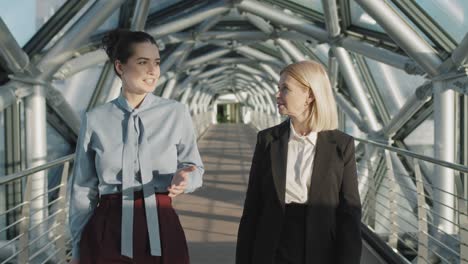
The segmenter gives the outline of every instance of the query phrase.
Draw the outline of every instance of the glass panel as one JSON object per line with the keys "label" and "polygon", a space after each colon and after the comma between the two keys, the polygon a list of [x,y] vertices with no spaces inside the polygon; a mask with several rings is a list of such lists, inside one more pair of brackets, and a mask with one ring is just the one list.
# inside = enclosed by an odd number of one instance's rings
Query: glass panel
{"label": "glass panel", "polygon": [[47,21],[67,0],[17,0],[15,1],[3,1],[8,3],[6,4],[2,4],[2,8],[0,8],[0,16],[7,26],[21,47],[36,33],[38,29],[44,25]]}
{"label": "glass panel", "polygon": [[[75,151],[70,144],[54,129],[51,125],[47,124],[47,157],[47,161],[49,162],[72,153]],[[63,168],[63,166],[57,166],[48,170],[48,188],[51,189],[59,185],[61,180],[61,176]],[[49,196],[50,199],[54,199],[58,194],[58,190],[50,193]]]}
{"label": "glass panel", "polygon": [[[429,157],[434,157],[434,124],[433,113],[429,118],[425,120],[412,132],[404,139],[404,142],[407,146],[409,150]],[[420,163],[423,174],[431,176],[433,174],[434,166],[432,163],[426,162],[422,162]]]}
{"label": "glass panel", "polygon": [[328,57],[330,46],[326,43],[315,46],[315,49],[312,49],[317,57],[324,65],[328,65],[329,55]]}
{"label": "glass panel", "polygon": [[71,106],[80,116],[86,110],[102,71],[103,65],[99,65],[82,71],[74,75],[70,78],[62,81],[58,80],[53,82],[53,86],[62,93],[64,97]]}
{"label": "glass panel", "polygon": [[468,1],[464,0],[446,0],[442,1],[438,0],[416,0],[417,3],[452,37],[459,43],[462,39],[467,32],[468,22],[467,14],[468,16]]}
{"label": "glass panel", "polygon": [[344,132],[354,137],[361,138],[365,138],[368,136],[363,132],[362,132],[359,128],[349,116],[345,114],[345,123]]}
{"label": "glass panel", "polygon": [[82,17],[83,14],[94,4],[95,0],[89,0],[74,16],[51,40],[44,48],[43,50],[47,50],[51,48],[55,43],[58,39],[59,39],[70,29],[72,25],[74,25],[77,20]]}
{"label": "glass panel", "polygon": [[351,0],[350,3],[351,23],[356,26],[371,30],[376,31],[383,33],[384,31],[378,23],[368,14],[353,0]]}
{"label": "glass panel", "polygon": [[95,32],[94,35],[98,34],[117,28],[119,23],[120,8],[119,8],[108,18],[107,19]]}
{"label": "glass panel", "polygon": [[173,5],[183,1],[181,0],[161,0],[157,1],[151,1],[151,3],[149,9],[149,14],[162,10],[172,5]]}
{"label": "glass panel", "polygon": [[409,25],[414,29],[417,34],[425,39],[428,43],[434,47],[436,46],[427,36],[427,35],[422,32],[419,28],[419,27],[414,24],[398,7],[393,4],[393,2],[387,1],[387,4],[391,6],[393,10],[395,10],[404,20]]}
{"label": "glass panel", "polygon": [[289,0],[287,1],[292,2],[298,4],[302,6],[313,10],[323,14],[323,10],[322,1],[320,0]]}
{"label": "glass panel", "polygon": [[425,155],[427,156],[434,157],[434,125],[433,114],[428,119],[423,121],[417,128],[406,137],[404,141],[410,150],[419,154]]}
{"label": "glass panel", "polygon": [[365,58],[368,67],[371,72],[375,82],[383,98],[388,98],[383,101],[391,116],[394,116],[404,104],[409,96],[414,93],[416,89],[426,81],[424,77],[417,75],[410,75],[401,70],[380,62],[367,58]]}

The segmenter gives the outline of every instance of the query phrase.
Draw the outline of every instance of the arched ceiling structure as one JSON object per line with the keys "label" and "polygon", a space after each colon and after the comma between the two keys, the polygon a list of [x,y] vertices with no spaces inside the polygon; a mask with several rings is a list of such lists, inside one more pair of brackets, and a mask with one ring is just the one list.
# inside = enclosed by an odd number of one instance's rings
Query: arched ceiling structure
{"label": "arched ceiling structure", "polygon": [[[99,43],[107,31],[117,28],[146,31],[156,38],[161,51],[161,75],[155,94],[180,101],[190,108],[195,127],[211,125],[217,104],[239,103],[243,117],[259,129],[274,125],[281,120],[274,100],[280,70],[290,63],[303,60],[316,60],[327,68],[339,110],[340,128],[355,137],[360,194],[363,202],[363,222],[374,229],[376,234],[389,237],[389,243],[395,250],[406,241],[425,263],[429,254],[436,254],[447,263],[454,263],[454,259],[466,261],[466,224],[468,144],[468,18],[468,1],[464,0],[72,0],[0,0],[0,108],[3,113],[0,117],[0,158],[6,162],[0,169],[11,173],[46,163],[47,159],[61,157],[73,152],[80,125],[80,114],[116,97],[120,91],[120,82]],[[436,243],[449,250],[434,250]],[[44,179],[39,187],[47,189]],[[387,208],[377,205],[383,201]]]}

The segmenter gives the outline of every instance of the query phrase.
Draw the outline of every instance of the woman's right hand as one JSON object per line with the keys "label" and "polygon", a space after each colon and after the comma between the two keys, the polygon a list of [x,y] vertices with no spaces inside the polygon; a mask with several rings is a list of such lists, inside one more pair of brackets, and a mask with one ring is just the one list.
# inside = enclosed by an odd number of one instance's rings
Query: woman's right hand
{"label": "woman's right hand", "polygon": [[69,264],[79,264],[79,259],[72,259]]}

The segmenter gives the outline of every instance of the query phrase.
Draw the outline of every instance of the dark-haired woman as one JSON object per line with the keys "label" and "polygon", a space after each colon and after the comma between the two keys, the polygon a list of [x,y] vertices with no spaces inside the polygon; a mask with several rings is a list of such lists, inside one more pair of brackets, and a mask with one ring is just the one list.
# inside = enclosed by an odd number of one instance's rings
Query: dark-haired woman
{"label": "dark-haired woman", "polygon": [[148,33],[118,30],[110,32],[102,41],[116,73],[122,80],[121,93],[119,97],[86,113],[82,121],[77,147],[74,170],[70,183],[70,199],[69,222],[73,245],[73,263],[159,263],[182,264],[189,263],[188,251],[184,233],[178,218],[171,205],[171,199],[182,193],[190,192],[201,186],[202,182],[203,167],[196,143],[196,139],[188,109],[182,104],[172,100],[163,99],[152,94],[160,75],[160,55],[155,41]]}

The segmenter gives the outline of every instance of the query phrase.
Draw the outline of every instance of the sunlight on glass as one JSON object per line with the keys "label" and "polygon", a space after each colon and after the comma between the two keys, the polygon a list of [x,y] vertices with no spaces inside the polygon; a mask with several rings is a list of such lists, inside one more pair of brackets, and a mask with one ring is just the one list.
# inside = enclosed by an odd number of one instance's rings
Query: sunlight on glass
{"label": "sunlight on glass", "polygon": [[2,4],[0,11],[0,16],[11,32],[20,46],[24,46],[31,38],[60,8],[67,0],[16,0],[14,1],[3,1],[8,3],[6,4]]}
{"label": "sunlight on glass", "polygon": [[457,42],[459,43],[463,38],[468,31],[468,20],[467,16],[468,12],[468,0],[446,0],[442,1],[438,0],[417,0],[417,2],[434,20],[438,24]]}
{"label": "sunlight on glass", "polygon": [[369,15],[353,0],[354,1],[350,1],[350,5],[351,21],[353,25],[367,29],[380,32],[384,32],[384,31],[373,18]]}
{"label": "sunlight on glass", "polygon": [[288,0],[291,2],[298,4],[307,8],[312,9],[320,13],[323,13],[323,8],[321,0]]}

